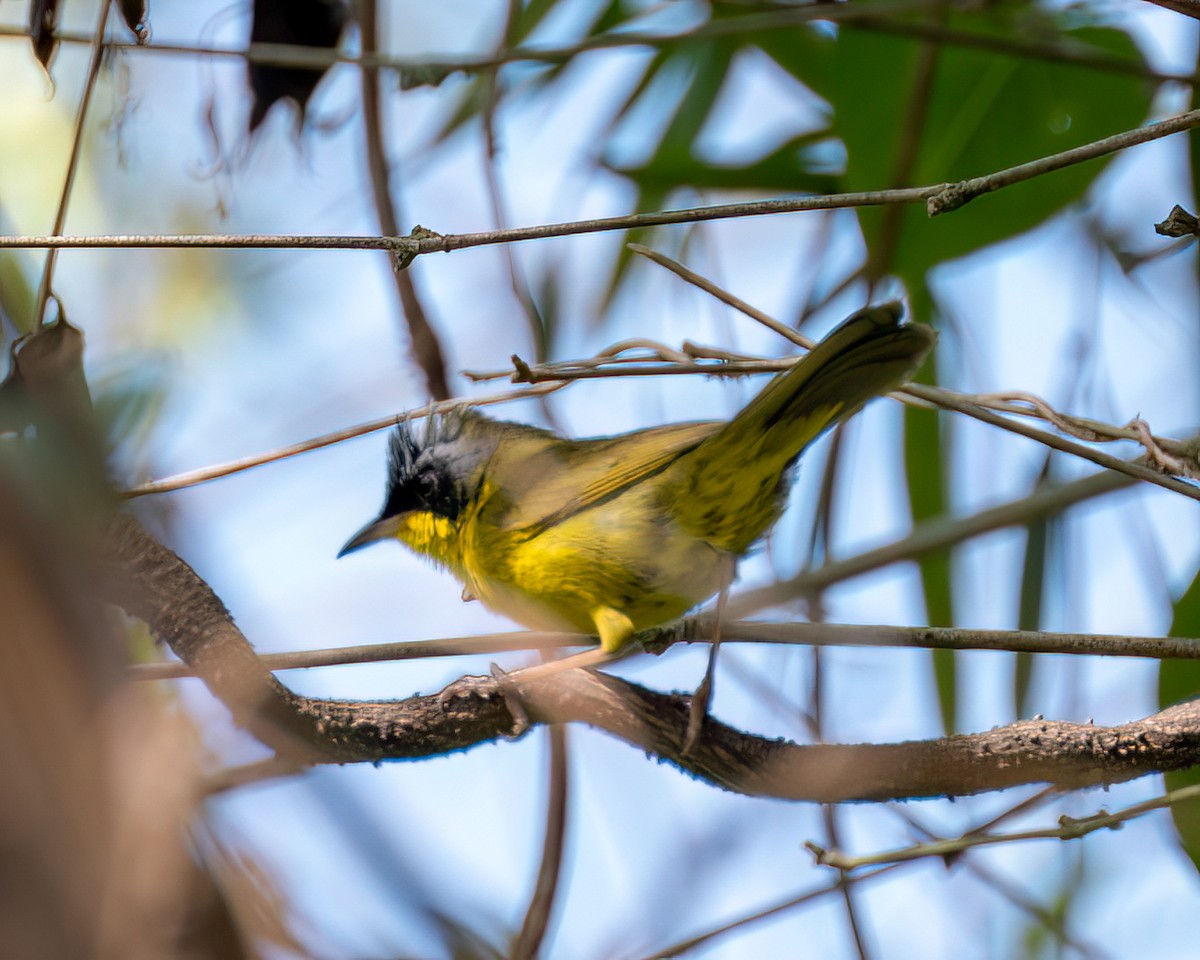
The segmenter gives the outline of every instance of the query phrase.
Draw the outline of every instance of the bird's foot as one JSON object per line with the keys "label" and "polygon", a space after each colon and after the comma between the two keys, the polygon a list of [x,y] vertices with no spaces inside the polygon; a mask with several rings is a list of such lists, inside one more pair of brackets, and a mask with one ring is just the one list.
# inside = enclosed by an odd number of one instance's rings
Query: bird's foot
{"label": "bird's foot", "polygon": [[495,680],[511,716],[513,720],[513,725],[509,733],[505,734],[506,739],[516,740],[525,734],[532,725],[525,705],[509,673],[505,671],[495,663],[490,663],[490,675]]}

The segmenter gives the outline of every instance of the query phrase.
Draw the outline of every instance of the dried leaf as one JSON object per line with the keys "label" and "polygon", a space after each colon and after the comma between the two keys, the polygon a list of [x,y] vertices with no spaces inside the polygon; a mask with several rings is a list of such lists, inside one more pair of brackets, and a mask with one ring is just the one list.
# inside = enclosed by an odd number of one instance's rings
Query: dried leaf
{"label": "dried leaf", "polygon": [[148,0],[120,0],[119,6],[122,16],[129,28],[134,34],[139,45],[146,45],[150,38],[150,26],[148,16]]}
{"label": "dried leaf", "polygon": [[[349,19],[349,7],[341,0],[254,0],[251,43],[288,44],[321,49],[333,49],[338,45],[343,29]],[[248,82],[255,97],[248,124],[251,132],[257,129],[272,106],[281,99],[292,99],[298,107],[297,129],[303,124],[307,102],[328,68],[296,67],[250,62],[248,66]]]}
{"label": "dried leaf", "polygon": [[30,0],[29,33],[35,57],[47,72],[58,45],[56,34],[58,19],[58,0]]}

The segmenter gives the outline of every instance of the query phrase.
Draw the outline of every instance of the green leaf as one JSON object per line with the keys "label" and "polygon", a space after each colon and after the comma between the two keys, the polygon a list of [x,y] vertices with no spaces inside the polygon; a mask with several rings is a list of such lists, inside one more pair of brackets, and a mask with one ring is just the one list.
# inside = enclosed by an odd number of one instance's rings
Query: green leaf
{"label": "green leaf", "polygon": [[36,297],[33,284],[26,275],[25,266],[20,260],[18,251],[9,251],[0,254],[0,316],[5,317],[20,334],[30,334],[35,328],[34,309]]}
{"label": "green leaf", "polygon": [[[36,296],[33,264],[24,251],[7,250],[0,253],[0,317],[6,318],[18,334],[29,334],[33,332],[37,323],[34,313]],[[19,232],[7,215],[4,208],[0,206],[0,234],[15,235]]]}
{"label": "green leaf", "polygon": [[828,141],[827,133],[821,131],[795,137],[758,159],[744,164],[714,164],[689,154],[669,153],[636,167],[609,167],[615,172],[627,177],[644,190],[661,192],[687,187],[702,189],[723,189],[733,191],[754,191],[831,193],[837,190],[840,178],[827,173],[815,173],[821,161],[814,157],[812,148]]}
{"label": "green leaf", "polygon": [[[727,77],[738,43],[724,38],[692,44],[664,46],[649,64],[634,92],[622,107],[613,123],[614,127],[646,98],[660,96],[664,85],[677,83],[676,77],[683,77],[683,91],[650,159],[643,169],[663,169],[686,164],[691,160],[693,145],[709,116]],[[632,256],[627,247],[628,242],[649,243],[649,230],[637,230],[626,233],[604,301],[603,310],[611,305],[626,275]],[[639,188],[634,210],[640,212],[664,208],[671,189],[647,179]]]}
{"label": "green leaf", "polygon": [[[834,108],[834,126],[847,148],[846,190],[861,190],[956,181],[986,174],[1058,152],[1141,124],[1150,106],[1150,90],[1143,80],[1068,64],[951,45],[941,46],[923,65],[921,44],[909,38],[881,34],[846,23],[832,48],[828,73],[820,76],[820,89]],[[921,205],[909,205],[899,213],[863,208],[859,216],[869,251],[883,273],[895,272],[913,288],[933,266],[1026,232],[1081,198],[1107,161],[1092,161],[1029,180],[972,202],[958,211],[930,220]],[[1065,29],[1064,20],[1039,16],[1039,41],[1072,40],[1141,63],[1141,59],[1128,34],[1109,28]],[[957,13],[945,19],[949,29],[1019,39],[1028,33],[1009,10]],[[913,153],[912,166],[897,185],[896,158]],[[927,68],[928,92],[914,94]]]}
{"label": "green leaf", "polygon": [[[1191,179],[1193,187],[1192,198],[1200,197],[1200,137],[1192,133],[1186,137],[1188,145],[1188,154],[1191,170]],[[1196,107],[1198,98],[1194,87],[1193,89],[1192,108]],[[1195,66],[1200,69],[1200,55],[1198,55]],[[1193,263],[1200,272],[1200,266],[1193,258]]]}
{"label": "green leaf", "polygon": [[522,8],[510,25],[509,34],[506,40],[509,46],[514,46],[527,38],[541,23],[545,16],[559,6],[558,0],[530,0]]}
{"label": "green leaf", "polygon": [[[1163,660],[1159,667],[1159,703],[1162,707],[1200,695],[1200,660]],[[1200,571],[1186,591],[1175,604],[1174,615],[1169,635],[1175,637],[1200,638]],[[1200,871],[1200,802],[1192,801],[1173,805],[1170,809],[1183,849]],[[1167,790],[1173,790],[1200,783],[1200,767],[1168,773],[1164,777]]]}
{"label": "green leaf", "polygon": [[[1041,627],[1044,585],[1049,549],[1051,520],[1041,517],[1027,524],[1018,602],[1017,630],[1037,631]],[[1021,718],[1029,716],[1032,712],[1029,697],[1034,661],[1033,654],[1017,653],[1014,680],[1014,717]],[[1037,488],[1048,482],[1051,457],[1048,451],[1037,481]]]}
{"label": "green leaf", "polygon": [[[909,501],[914,525],[948,513],[948,506],[943,467],[947,460],[936,411],[905,407],[904,449]],[[944,549],[923,554],[918,560],[925,602],[927,623],[932,626],[952,626],[955,620],[950,550]],[[932,656],[940,710],[946,732],[953,732],[956,727],[957,705],[957,668],[953,651],[934,650]],[[928,319],[932,313],[932,302],[922,285],[912,296],[913,320]],[[936,352],[921,369],[916,380],[923,383],[937,383]]]}

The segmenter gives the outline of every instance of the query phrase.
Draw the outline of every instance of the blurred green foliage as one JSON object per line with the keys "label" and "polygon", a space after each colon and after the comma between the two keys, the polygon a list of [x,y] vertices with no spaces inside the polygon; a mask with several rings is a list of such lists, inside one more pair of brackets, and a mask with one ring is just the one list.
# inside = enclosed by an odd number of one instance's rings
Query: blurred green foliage
{"label": "blurred green foliage", "polygon": [[[1163,660],[1159,670],[1159,704],[1164,706],[1200,696],[1200,660]],[[1169,636],[1200,639],[1200,573],[1195,578],[1176,603]],[[1192,801],[1172,806],[1171,812],[1184,849],[1196,867],[1200,870],[1200,803]],[[1200,783],[1200,767],[1166,774],[1165,781],[1168,791]]]}

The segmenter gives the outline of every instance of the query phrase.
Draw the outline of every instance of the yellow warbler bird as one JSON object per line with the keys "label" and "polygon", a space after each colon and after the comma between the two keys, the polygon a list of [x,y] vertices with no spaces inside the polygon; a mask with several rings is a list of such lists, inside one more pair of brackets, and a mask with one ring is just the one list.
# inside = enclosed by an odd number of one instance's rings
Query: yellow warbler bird
{"label": "yellow warbler bird", "polygon": [[789,470],[806,446],[826,429],[849,416],[869,399],[900,384],[915,370],[936,340],[929,327],[901,324],[902,305],[891,303],[859,311],[829,334],[810,354],[776,377],[730,421],[685,423],[651,428],[611,437],[571,440],[532,426],[494,420],[465,408],[431,419],[423,429],[402,425],[391,436],[385,504],[378,516],[347,541],[339,556],[379,540],[396,539],[452,572],[464,584],[464,594],[528,627],[595,635],[605,653],[616,653],[640,631],[674,620],[728,585],[732,565],[777,521],[786,500]]}

